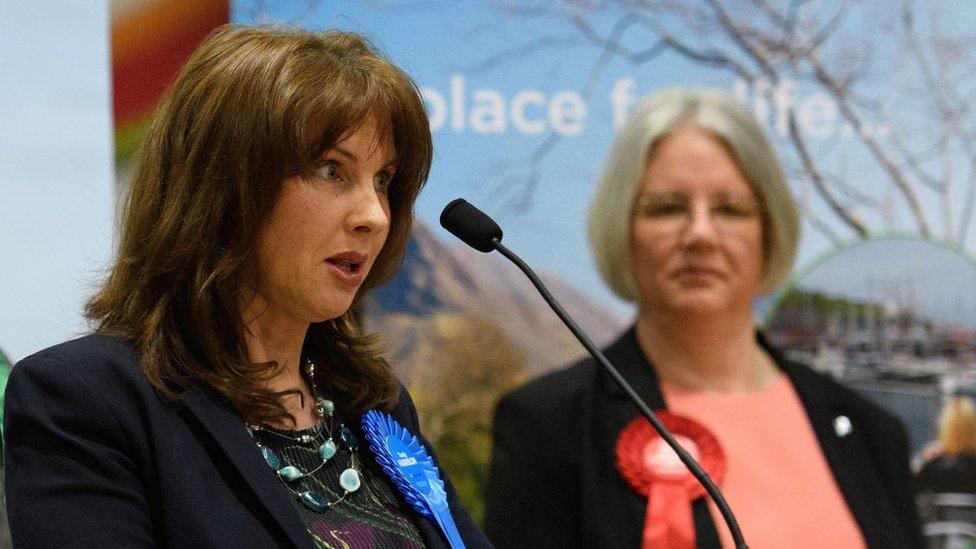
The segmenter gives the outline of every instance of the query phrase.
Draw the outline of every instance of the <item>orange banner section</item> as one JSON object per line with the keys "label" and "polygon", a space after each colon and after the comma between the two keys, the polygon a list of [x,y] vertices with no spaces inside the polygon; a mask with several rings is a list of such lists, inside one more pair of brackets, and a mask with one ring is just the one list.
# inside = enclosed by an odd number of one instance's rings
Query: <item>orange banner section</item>
{"label": "orange banner section", "polygon": [[163,0],[135,6],[122,4],[117,10],[112,22],[113,95],[113,113],[117,127],[129,124],[148,113],[171,82],[178,70],[203,38],[213,29],[229,20],[229,0]]}

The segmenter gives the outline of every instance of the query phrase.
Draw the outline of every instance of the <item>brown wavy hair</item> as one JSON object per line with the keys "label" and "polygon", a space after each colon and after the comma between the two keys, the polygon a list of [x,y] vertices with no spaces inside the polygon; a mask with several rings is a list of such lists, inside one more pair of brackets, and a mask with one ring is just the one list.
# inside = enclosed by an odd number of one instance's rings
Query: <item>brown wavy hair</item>
{"label": "brown wavy hair", "polygon": [[[227,25],[216,29],[191,56],[154,113],[124,206],[118,254],[103,287],[87,302],[86,313],[99,331],[118,334],[137,343],[143,370],[154,388],[170,399],[193,385],[203,383],[226,397],[246,421],[260,423],[293,419],[281,404],[283,394],[265,388],[278,366],[273,363],[254,364],[248,359],[241,305],[246,274],[256,262],[256,240],[276,201],[285,178],[314,173],[326,151],[373,116],[397,154],[397,169],[389,190],[391,217],[388,237],[351,309],[355,310],[365,291],[389,279],[400,265],[411,228],[413,203],[428,175],[432,154],[430,129],[420,94],[412,80],[359,35],[335,31],[321,33]],[[350,312],[341,317],[309,326],[303,353],[317,359],[316,381],[348,414],[358,414],[369,408],[389,409],[399,396],[399,383],[369,337],[360,333]]]}

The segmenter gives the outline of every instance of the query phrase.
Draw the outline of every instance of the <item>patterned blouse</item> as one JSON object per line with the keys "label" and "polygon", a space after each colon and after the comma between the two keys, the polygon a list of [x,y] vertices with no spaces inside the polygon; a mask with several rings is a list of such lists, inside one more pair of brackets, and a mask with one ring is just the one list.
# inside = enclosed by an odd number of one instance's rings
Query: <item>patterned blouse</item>
{"label": "patterned blouse", "polygon": [[[339,449],[320,469],[291,485],[292,491],[282,482],[282,490],[288,491],[296,510],[301,517],[317,547],[321,548],[338,549],[365,547],[407,549],[424,547],[424,543],[400,499],[387,479],[372,463],[363,463],[361,441],[353,454],[336,439]],[[264,428],[251,432],[258,443],[274,451],[284,465],[295,465],[303,472],[313,471],[322,463],[317,446],[322,442],[318,427],[298,431]],[[300,501],[293,491],[315,490],[324,496],[332,505],[322,513],[315,512]],[[362,482],[359,489],[342,497],[344,491],[339,484],[340,474],[350,466],[351,460],[355,460],[355,467],[361,474]],[[304,444],[298,441],[302,435],[310,435],[316,442]]]}

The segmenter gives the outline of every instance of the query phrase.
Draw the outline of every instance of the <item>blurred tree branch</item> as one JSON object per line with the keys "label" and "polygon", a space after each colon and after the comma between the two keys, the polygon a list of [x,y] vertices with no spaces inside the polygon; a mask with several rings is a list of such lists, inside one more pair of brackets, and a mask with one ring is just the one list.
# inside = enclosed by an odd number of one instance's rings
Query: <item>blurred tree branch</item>
{"label": "blurred tree branch", "polygon": [[[894,190],[897,200],[871,198],[862,182],[824,174],[828,159],[813,151],[810,137],[801,130],[795,104],[786,111],[786,151],[798,162],[818,201],[825,206],[830,218],[813,223],[806,208],[812,228],[834,240],[838,224],[862,239],[879,230],[896,229],[894,211],[906,213],[920,236],[934,235],[929,217],[938,215],[943,239],[962,245],[971,231],[973,202],[976,197],[976,136],[967,99],[974,93],[972,75],[974,36],[946,36],[936,24],[940,13],[924,0],[902,0],[900,13],[891,21],[893,36],[867,34],[851,17],[859,15],[862,22],[872,22],[871,4],[858,0],[657,0],[642,1],[567,2],[511,14],[560,20],[577,30],[582,41],[600,48],[601,54],[588,73],[587,89],[613,57],[637,65],[649,63],[667,51],[706,67],[726,71],[753,86],[762,78],[767,101],[776,85],[787,80],[825,94],[833,101],[847,134],[859,144],[869,162],[863,166],[879,174],[878,184]],[[560,139],[552,134],[530,154],[530,173],[521,189],[521,205],[531,204],[543,163]],[[926,116],[921,124],[912,124],[911,115],[889,105],[899,93],[912,104],[910,112]],[[875,51],[887,48],[895,61],[889,76]],[[646,33],[643,47],[630,35],[630,31]],[[920,12],[929,24],[924,33],[919,30]],[[609,19],[613,23],[609,33],[599,32]],[[964,185],[965,193],[954,192],[956,182]],[[888,86],[886,78],[896,79],[897,87]],[[532,55],[530,47],[520,53]]]}

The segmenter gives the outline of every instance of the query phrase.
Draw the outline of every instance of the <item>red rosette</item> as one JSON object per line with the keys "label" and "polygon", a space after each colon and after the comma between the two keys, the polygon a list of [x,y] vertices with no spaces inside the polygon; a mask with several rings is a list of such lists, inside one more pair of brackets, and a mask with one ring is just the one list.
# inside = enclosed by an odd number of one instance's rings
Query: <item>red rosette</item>
{"label": "red rosette", "polygon": [[[619,435],[616,446],[617,469],[635,491],[648,498],[642,544],[643,548],[694,549],[696,545],[691,502],[707,493],[704,488],[680,460],[676,454],[644,417],[638,417],[629,423]],[[688,418],[659,411],[657,417],[692,457],[697,460],[716,484],[725,473],[726,463],[724,452],[715,436],[700,424]]]}

